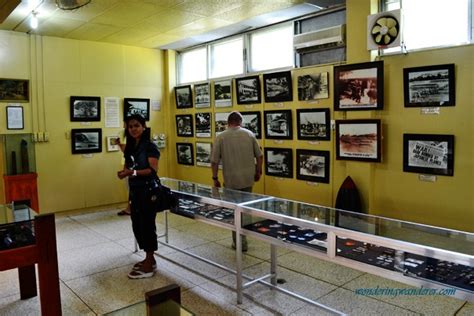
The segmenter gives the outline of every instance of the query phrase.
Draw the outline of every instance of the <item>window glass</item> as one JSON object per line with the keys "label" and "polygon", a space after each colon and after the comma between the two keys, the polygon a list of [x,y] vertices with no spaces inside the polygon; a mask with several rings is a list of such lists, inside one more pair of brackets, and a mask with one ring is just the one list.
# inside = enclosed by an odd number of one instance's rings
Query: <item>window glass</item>
{"label": "window glass", "polygon": [[243,37],[239,37],[227,41],[221,42],[216,43],[211,45],[211,60],[210,77],[213,78],[242,74],[244,69],[243,64]]}
{"label": "window glass", "polygon": [[250,67],[251,71],[258,71],[292,66],[294,57],[293,54],[293,28],[291,22],[278,27],[253,33],[250,36],[250,59],[251,63]]}
{"label": "window glass", "polygon": [[179,70],[179,75],[178,80],[180,84],[183,83],[206,80],[207,78],[207,58],[206,47],[202,47],[204,48],[200,48],[180,53],[179,58],[178,64]]}

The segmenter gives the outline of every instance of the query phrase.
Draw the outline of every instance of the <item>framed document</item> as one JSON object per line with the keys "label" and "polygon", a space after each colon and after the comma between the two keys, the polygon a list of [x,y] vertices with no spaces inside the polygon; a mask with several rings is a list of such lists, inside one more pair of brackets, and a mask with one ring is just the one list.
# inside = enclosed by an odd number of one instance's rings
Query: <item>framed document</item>
{"label": "framed document", "polygon": [[21,106],[7,106],[6,109],[7,125],[7,129],[12,130],[19,130],[24,129],[24,124],[23,107]]}

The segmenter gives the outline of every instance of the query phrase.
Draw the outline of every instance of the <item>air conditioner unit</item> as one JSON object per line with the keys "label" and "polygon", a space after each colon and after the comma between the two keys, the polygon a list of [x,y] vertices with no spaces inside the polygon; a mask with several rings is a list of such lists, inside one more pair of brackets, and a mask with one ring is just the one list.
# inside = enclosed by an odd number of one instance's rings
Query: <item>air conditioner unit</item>
{"label": "air conditioner unit", "polygon": [[295,35],[293,38],[293,44],[294,48],[297,52],[304,50],[318,50],[345,45],[345,24],[323,29],[316,31]]}

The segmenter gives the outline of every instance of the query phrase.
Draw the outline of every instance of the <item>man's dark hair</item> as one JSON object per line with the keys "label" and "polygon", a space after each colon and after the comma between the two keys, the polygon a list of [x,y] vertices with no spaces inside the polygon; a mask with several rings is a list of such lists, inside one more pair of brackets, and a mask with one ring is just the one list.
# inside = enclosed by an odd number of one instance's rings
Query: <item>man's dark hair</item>
{"label": "man's dark hair", "polygon": [[242,123],[243,119],[242,115],[237,111],[232,111],[228,117],[228,124],[239,125]]}

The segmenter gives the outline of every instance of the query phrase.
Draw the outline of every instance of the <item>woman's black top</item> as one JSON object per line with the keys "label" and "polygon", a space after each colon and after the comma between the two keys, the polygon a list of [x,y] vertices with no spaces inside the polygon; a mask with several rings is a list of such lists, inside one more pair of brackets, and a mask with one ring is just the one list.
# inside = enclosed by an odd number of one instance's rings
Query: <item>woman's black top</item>
{"label": "woman's black top", "polygon": [[[159,159],[160,157],[160,152],[155,144],[148,140],[145,140],[140,142],[137,146],[133,147],[132,150],[127,150],[124,154],[126,167],[132,170],[140,170],[144,169],[151,168],[147,159],[151,157]],[[148,176],[150,177],[144,176],[129,177],[129,187],[142,187],[146,185],[146,181],[150,179],[152,175]]]}

